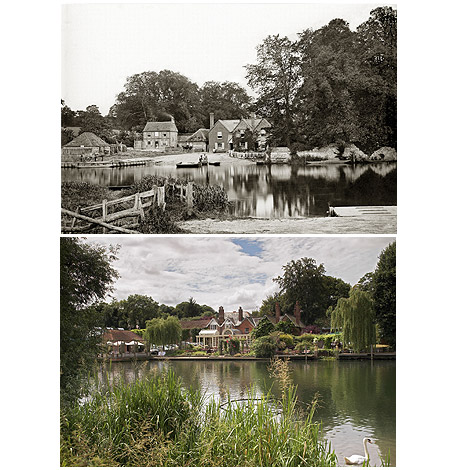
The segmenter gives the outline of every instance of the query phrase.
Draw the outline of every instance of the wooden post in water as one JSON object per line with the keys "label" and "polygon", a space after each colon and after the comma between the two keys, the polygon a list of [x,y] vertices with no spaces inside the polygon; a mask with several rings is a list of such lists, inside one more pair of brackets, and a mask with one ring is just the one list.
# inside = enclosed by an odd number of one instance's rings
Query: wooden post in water
{"label": "wooden post in water", "polygon": [[188,182],[187,184],[186,201],[187,205],[188,215],[190,215],[192,214],[193,206],[193,182]]}
{"label": "wooden post in water", "polygon": [[[102,220],[105,224],[106,223],[107,213],[107,201],[108,200],[104,199],[102,201]],[[103,232],[104,234],[108,233],[105,231],[107,230],[106,227],[103,227]]]}
{"label": "wooden post in water", "polygon": [[373,346],[371,343],[370,349],[371,353],[370,351],[371,358],[371,361],[373,361],[373,356],[374,358],[373,353]]}

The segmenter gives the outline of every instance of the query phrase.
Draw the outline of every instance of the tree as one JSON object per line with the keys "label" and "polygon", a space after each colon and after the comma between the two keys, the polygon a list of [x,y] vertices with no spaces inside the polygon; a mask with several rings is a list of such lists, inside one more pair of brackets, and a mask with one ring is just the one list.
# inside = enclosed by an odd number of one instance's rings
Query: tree
{"label": "tree", "polygon": [[349,298],[341,298],[333,312],[331,317],[332,327],[342,330],[343,343],[350,343],[353,348],[357,353],[375,343],[376,339],[375,324],[375,315],[373,306],[373,302],[369,294],[359,289],[352,289]]}
{"label": "tree", "polygon": [[105,124],[104,119],[99,110],[98,106],[94,105],[91,105],[86,108],[86,111],[79,111],[78,113],[80,120],[81,130],[80,128],[80,133],[87,132],[91,132],[95,134],[100,136],[103,132],[105,128]]}
{"label": "tree", "polygon": [[75,121],[74,121],[76,113],[75,111],[71,110],[71,108],[70,107],[66,105],[64,100],[61,100],[61,127],[68,127],[73,126],[75,125]]}
{"label": "tree", "polygon": [[207,81],[200,89],[200,95],[201,111],[203,116],[203,124],[209,129],[209,113],[213,112],[215,120],[222,119],[235,119],[248,115],[251,105],[251,98],[243,87],[234,82],[225,82],[221,83],[214,81]]}
{"label": "tree", "polygon": [[256,339],[265,336],[269,335],[271,332],[275,331],[275,329],[272,323],[265,317],[259,321],[259,322],[257,326],[252,330],[251,335],[253,339]]}
{"label": "tree", "polygon": [[71,401],[79,397],[81,381],[83,377],[90,369],[99,351],[101,340],[102,317],[93,306],[95,302],[102,301],[113,288],[114,281],[118,276],[117,271],[112,267],[112,263],[116,258],[118,248],[103,246],[85,242],[77,238],[60,238],[60,379],[61,397],[63,401]]}
{"label": "tree", "polygon": [[329,144],[340,140],[344,142],[355,142],[360,140],[360,125],[353,90],[355,79],[359,72],[355,41],[355,34],[349,28],[348,23],[341,19],[334,19],[327,25],[315,31],[307,30],[299,35],[299,46],[302,56],[302,69],[304,80],[297,98],[296,104],[299,112],[299,124],[306,137],[306,141],[311,147]]}
{"label": "tree", "polygon": [[245,66],[247,73],[246,77],[249,85],[258,95],[255,106],[261,114],[270,118],[274,125],[272,132],[273,143],[279,145],[285,145],[289,146],[295,134],[294,127],[295,101],[302,82],[301,65],[301,57],[297,42],[278,35],[266,37],[257,48],[257,63]]}
{"label": "tree", "polygon": [[380,254],[378,263],[373,275],[373,295],[375,315],[376,321],[379,327],[380,334],[384,341],[395,347],[396,339],[396,244],[394,241]]}
{"label": "tree", "polygon": [[143,337],[145,341],[146,339],[148,348],[152,345],[160,346],[164,347],[169,344],[176,344],[181,341],[182,329],[178,318],[170,315],[167,319],[157,318],[147,321],[146,328]]}
{"label": "tree", "polygon": [[269,358],[272,357],[275,353],[277,346],[276,338],[269,336],[262,336],[252,341],[251,345],[251,349],[257,357]]}
{"label": "tree", "polygon": [[138,328],[146,326],[146,321],[160,316],[159,304],[149,296],[135,294],[128,296],[128,299],[120,301],[124,316],[127,320],[127,328]]}
{"label": "tree", "polygon": [[176,305],[175,309],[176,313],[180,318],[184,318],[200,316],[203,311],[202,306],[199,305],[193,297],[190,297],[188,301],[182,302]]}
{"label": "tree", "polygon": [[280,287],[280,293],[283,298],[285,307],[285,311],[293,312],[294,310],[296,301],[299,301],[302,309],[302,321],[306,324],[313,324],[316,319],[325,316],[328,302],[326,289],[324,283],[325,269],[322,263],[318,267],[314,259],[305,257],[299,260],[290,262],[283,267],[283,275],[273,279]]}

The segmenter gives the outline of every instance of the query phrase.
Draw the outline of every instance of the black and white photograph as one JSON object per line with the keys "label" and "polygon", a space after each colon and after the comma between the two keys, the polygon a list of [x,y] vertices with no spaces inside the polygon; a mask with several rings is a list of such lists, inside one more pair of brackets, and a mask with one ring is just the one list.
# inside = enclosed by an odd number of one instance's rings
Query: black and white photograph
{"label": "black and white photograph", "polygon": [[397,230],[397,12],[395,4],[294,3],[101,4],[63,4],[62,9],[61,183],[61,233],[66,234],[237,234],[394,234]]}

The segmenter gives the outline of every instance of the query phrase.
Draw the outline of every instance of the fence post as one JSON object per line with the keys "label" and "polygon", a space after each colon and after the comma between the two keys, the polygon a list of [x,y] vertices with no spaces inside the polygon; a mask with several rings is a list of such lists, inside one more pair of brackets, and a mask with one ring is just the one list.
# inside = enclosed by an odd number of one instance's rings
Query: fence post
{"label": "fence post", "polygon": [[136,210],[139,210],[140,214],[141,222],[144,221],[145,217],[145,213],[144,210],[142,206],[142,202],[140,193],[137,193],[136,195],[135,206]]}
{"label": "fence post", "polygon": [[165,186],[163,186],[157,188],[157,203],[158,207],[162,207],[163,212],[165,209]]}
{"label": "fence post", "polygon": [[193,182],[189,182],[187,183],[186,196],[186,201],[187,205],[188,215],[190,215],[192,214],[193,204]]}
{"label": "fence post", "polygon": [[154,210],[157,204],[157,197],[158,189],[156,185],[153,185],[152,188],[154,194],[153,197],[153,208]]}
{"label": "fence post", "polygon": [[[107,204],[106,206],[107,201],[108,200],[104,199],[102,201],[102,221],[106,223],[107,213]],[[106,234],[107,232],[105,227],[103,227],[103,233]]]}

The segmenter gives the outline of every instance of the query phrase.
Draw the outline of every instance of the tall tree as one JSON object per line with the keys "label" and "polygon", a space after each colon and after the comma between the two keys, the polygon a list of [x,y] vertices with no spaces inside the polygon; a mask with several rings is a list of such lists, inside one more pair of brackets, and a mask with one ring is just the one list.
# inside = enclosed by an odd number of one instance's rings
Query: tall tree
{"label": "tall tree", "polygon": [[207,81],[200,89],[201,110],[203,116],[203,123],[205,127],[209,128],[209,114],[213,111],[215,120],[222,119],[237,119],[247,116],[249,112],[251,103],[251,99],[245,89],[236,83],[227,81],[222,83],[215,81]]}
{"label": "tall tree", "polygon": [[257,48],[257,63],[245,66],[247,73],[246,77],[249,85],[258,95],[255,106],[258,111],[273,122],[272,137],[274,144],[289,146],[295,134],[294,123],[294,104],[302,82],[300,50],[296,41],[292,41],[288,38],[274,35],[266,38]]}
{"label": "tall tree", "polygon": [[300,119],[299,124],[306,136],[306,141],[310,146],[323,145],[338,141],[351,142],[358,141],[360,125],[353,95],[353,84],[358,71],[358,62],[355,50],[355,34],[349,28],[348,23],[341,19],[334,19],[327,25],[315,31],[307,30],[299,35],[299,45],[302,55],[302,69],[304,80],[300,92],[297,96],[297,101]]}
{"label": "tall tree", "polygon": [[357,353],[364,349],[375,343],[376,339],[375,322],[375,317],[372,299],[368,293],[358,289],[352,289],[349,298],[341,298],[332,313],[332,328],[336,328],[342,330],[343,343],[349,343]]}
{"label": "tall tree", "polygon": [[120,306],[123,311],[124,316],[127,320],[127,326],[129,329],[134,328],[141,328],[145,327],[146,321],[159,316],[159,304],[149,296],[143,295],[135,294],[128,296],[127,299],[120,302]]}
{"label": "tall tree", "polygon": [[66,105],[64,100],[61,100],[61,127],[75,126],[74,125],[76,112],[70,109],[70,107]]}
{"label": "tall tree", "polygon": [[380,334],[383,340],[395,347],[396,341],[396,243],[392,242],[380,255],[379,260],[376,268],[373,274],[373,296],[376,321],[379,327]]}
{"label": "tall tree", "polygon": [[116,257],[117,249],[112,247],[108,248],[103,246],[85,242],[77,238],[60,238],[60,377],[61,397],[63,401],[76,399],[80,393],[80,383],[84,374],[89,370],[98,353],[101,342],[100,328],[102,324],[102,318],[92,306],[95,302],[102,301],[113,288],[113,284],[118,275],[117,271],[112,267],[112,262]]}

